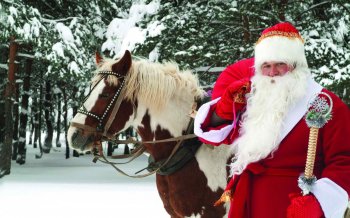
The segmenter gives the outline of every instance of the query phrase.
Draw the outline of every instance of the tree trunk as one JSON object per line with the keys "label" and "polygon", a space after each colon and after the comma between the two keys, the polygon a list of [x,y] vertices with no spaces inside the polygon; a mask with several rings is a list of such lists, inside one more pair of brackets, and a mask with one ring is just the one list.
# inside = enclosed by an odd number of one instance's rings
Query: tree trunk
{"label": "tree trunk", "polygon": [[243,15],[242,19],[243,21],[243,28],[244,32],[243,30],[244,41],[245,43],[249,43],[250,37],[250,31],[249,24],[249,20],[247,15]]}
{"label": "tree trunk", "polygon": [[[133,137],[133,132],[132,134],[133,129],[129,127],[129,128],[125,130],[125,138],[128,139],[131,137]],[[124,150],[124,154],[130,154],[130,149],[128,145],[129,144],[125,144]]]}
{"label": "tree trunk", "polygon": [[5,94],[5,112],[6,116],[5,121],[5,137],[4,144],[0,148],[0,178],[6,175],[10,174],[11,166],[12,140],[13,138],[13,128],[12,109],[13,101],[12,99],[14,95],[15,91],[15,77],[16,65],[15,61],[18,45],[15,41],[15,37],[11,37],[10,41],[9,64],[8,77],[8,81]]}
{"label": "tree trunk", "polygon": [[36,148],[38,147],[37,140],[38,142],[40,129],[39,126],[39,118],[40,120],[39,113],[39,108],[38,97],[34,96],[36,97],[33,97],[32,110],[34,115],[33,124],[33,130],[34,134],[33,141],[33,147]]}
{"label": "tree trunk", "polygon": [[113,152],[114,148],[113,150],[114,146],[113,148],[113,143],[112,142],[108,142],[107,145],[107,156],[112,156]]}
{"label": "tree trunk", "polygon": [[70,156],[70,151],[67,139],[68,124],[68,120],[67,116],[68,112],[68,105],[67,107],[68,102],[66,90],[63,88],[62,90],[64,103],[63,108],[63,113],[64,123],[63,121],[64,127],[64,131],[65,135],[66,151],[65,156],[67,160]]}
{"label": "tree trunk", "polygon": [[29,136],[29,144],[33,144],[33,135],[35,127],[34,126],[34,121],[33,116],[30,116],[30,124],[31,126]]}
{"label": "tree trunk", "polygon": [[19,140],[18,136],[19,120],[19,85],[17,82],[15,86],[16,87],[15,94],[15,101],[13,105],[13,118],[14,122],[13,129],[13,143],[12,160],[16,160],[18,152],[18,146]]}
{"label": "tree trunk", "polygon": [[[73,87],[73,92],[71,96],[72,96],[72,99],[77,99],[77,96],[76,96],[79,90],[77,87]],[[73,115],[74,117],[77,113],[79,105],[78,104],[74,104],[73,107]],[[73,150],[73,157],[78,157],[81,155],[75,150]],[[68,102],[68,99],[67,100]]]}
{"label": "tree trunk", "polygon": [[26,134],[28,115],[28,105],[30,86],[30,79],[32,68],[33,60],[31,59],[26,59],[25,74],[23,84],[23,90],[21,106],[20,120],[19,131],[18,155],[16,162],[20,164],[24,164],[25,163],[26,153]]}
{"label": "tree trunk", "polygon": [[61,107],[61,103],[62,97],[61,93],[59,93],[55,96],[57,96],[57,115],[56,132],[57,133],[56,140],[56,147],[61,147],[60,137],[61,129],[61,114],[62,112]]}
{"label": "tree trunk", "polygon": [[[0,81],[0,150],[2,147],[4,142],[5,132],[5,87],[7,80],[4,79]],[[0,60],[2,64],[3,63],[7,62],[9,53],[9,50],[7,49],[3,49],[3,52],[0,54],[2,55]],[[0,69],[0,78],[6,78],[8,73],[9,72],[5,69]]]}
{"label": "tree trunk", "polygon": [[[38,115],[38,125],[36,130],[37,132],[38,141],[39,147],[39,151],[40,153],[36,155],[36,158],[41,158],[43,154],[43,150],[42,146],[41,137],[42,119],[41,120],[42,115],[42,111],[43,93],[43,87],[41,83],[40,85],[39,99]],[[42,72],[41,74],[41,79],[42,77]]]}
{"label": "tree trunk", "polygon": [[52,115],[52,96],[51,92],[52,92],[51,86],[51,82],[50,81],[46,81],[46,89],[45,87],[46,93],[45,91],[44,107],[45,119],[47,130],[46,136],[44,141],[43,152],[45,153],[49,153],[52,147],[53,133],[53,129],[52,118],[51,113]]}
{"label": "tree trunk", "polygon": [[[0,110],[0,157],[2,157],[1,153],[4,145],[5,133],[5,99],[4,101],[5,93],[5,89],[1,89],[1,93]],[[4,76],[4,77],[0,77],[2,78],[7,77],[3,75],[1,73],[1,76]],[[3,87],[5,86],[0,86]]]}
{"label": "tree trunk", "polygon": [[[331,8],[331,6],[332,2],[330,2],[326,4],[322,4],[317,7],[313,8],[313,12],[315,17],[316,17],[322,21],[327,21],[327,15],[326,13],[327,9]],[[318,0],[313,0],[312,4],[310,5],[317,5],[323,2],[324,1]]]}
{"label": "tree trunk", "polygon": [[281,21],[285,21],[286,20],[285,15],[285,10],[288,3],[288,0],[280,0],[279,5],[277,2],[278,10],[279,8],[278,12],[278,16]]}

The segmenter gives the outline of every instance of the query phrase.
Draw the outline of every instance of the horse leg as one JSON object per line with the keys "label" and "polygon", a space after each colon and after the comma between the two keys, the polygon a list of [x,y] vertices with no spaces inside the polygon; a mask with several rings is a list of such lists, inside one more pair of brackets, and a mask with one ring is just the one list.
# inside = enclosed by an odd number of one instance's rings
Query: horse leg
{"label": "horse leg", "polygon": [[169,196],[168,184],[167,180],[165,176],[157,175],[156,177],[157,183],[156,181],[157,185],[158,192],[161,198],[165,209],[170,216],[172,218],[183,218],[183,216],[177,213],[172,206],[170,202],[171,196]]}
{"label": "horse leg", "polygon": [[202,215],[201,218],[220,218],[227,217],[223,215],[226,214],[226,210],[224,206],[223,205],[219,206],[207,205],[206,207],[205,205],[205,210],[204,210]]}

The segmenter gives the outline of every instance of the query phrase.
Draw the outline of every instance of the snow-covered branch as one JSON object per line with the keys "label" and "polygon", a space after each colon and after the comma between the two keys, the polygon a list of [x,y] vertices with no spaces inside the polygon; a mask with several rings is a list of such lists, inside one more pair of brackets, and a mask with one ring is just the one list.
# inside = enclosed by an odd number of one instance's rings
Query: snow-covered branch
{"label": "snow-covered branch", "polygon": [[46,23],[55,23],[59,22],[68,21],[75,19],[80,20],[84,20],[80,17],[66,17],[68,18],[55,19],[53,20],[45,18],[42,18],[42,21]]}
{"label": "snow-covered branch", "polygon": [[32,54],[18,52],[17,55],[19,57],[23,57],[31,59],[34,59],[36,57]]}
{"label": "snow-covered branch", "polygon": [[1,64],[0,62],[0,69],[3,69],[8,70],[8,65],[6,64]]}

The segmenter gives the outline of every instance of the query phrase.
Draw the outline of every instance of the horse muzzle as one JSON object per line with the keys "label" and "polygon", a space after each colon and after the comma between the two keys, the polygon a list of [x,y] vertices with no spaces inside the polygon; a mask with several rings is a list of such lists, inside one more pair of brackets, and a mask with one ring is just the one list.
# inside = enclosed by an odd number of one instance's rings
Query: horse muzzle
{"label": "horse muzzle", "polygon": [[72,148],[76,150],[81,151],[91,150],[92,147],[94,142],[96,141],[96,136],[92,134],[84,134],[84,131],[79,129],[79,128],[70,127],[68,131],[68,137],[67,135],[69,146]]}

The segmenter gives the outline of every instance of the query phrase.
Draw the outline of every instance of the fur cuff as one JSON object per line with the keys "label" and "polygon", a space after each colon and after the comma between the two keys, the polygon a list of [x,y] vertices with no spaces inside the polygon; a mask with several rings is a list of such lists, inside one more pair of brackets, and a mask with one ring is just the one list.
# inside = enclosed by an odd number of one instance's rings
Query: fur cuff
{"label": "fur cuff", "polygon": [[331,180],[327,178],[324,178],[317,180],[313,187],[312,188],[311,192],[312,192],[319,202],[324,213],[326,218],[342,218],[348,205],[348,195],[346,191],[341,187]]}

